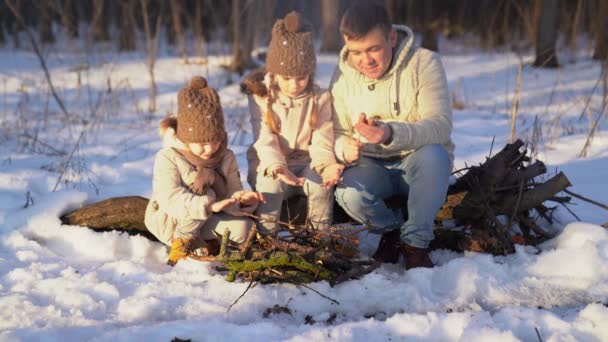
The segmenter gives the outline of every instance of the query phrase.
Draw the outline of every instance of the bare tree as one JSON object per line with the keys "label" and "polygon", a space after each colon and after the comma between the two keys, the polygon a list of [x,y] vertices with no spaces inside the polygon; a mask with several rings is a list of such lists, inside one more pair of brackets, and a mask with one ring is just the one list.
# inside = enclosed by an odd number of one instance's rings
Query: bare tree
{"label": "bare tree", "polygon": [[120,23],[119,44],[119,49],[122,51],[131,51],[135,50],[135,16],[134,18],[135,10],[135,0],[124,0],[120,2],[121,9],[120,13],[121,17]]}
{"label": "bare tree", "polygon": [[64,28],[68,36],[73,38],[78,37],[78,22],[76,16],[74,3],[70,0],[53,0],[48,3],[51,9],[59,16],[61,24]]}
{"label": "bare tree", "polygon": [[427,49],[434,51],[438,51],[438,40],[437,33],[433,26],[436,20],[434,14],[435,6],[438,4],[431,0],[424,1],[423,15],[424,19],[421,46]]}
{"label": "bare tree", "polygon": [[67,119],[71,118],[63,102],[57,93],[54,86],[45,60],[33,35],[27,27],[24,19],[19,10],[18,4],[12,0],[5,0],[6,5],[8,6],[10,10],[13,14],[18,24],[22,26],[25,31],[27,36],[31,43],[32,47],[38,58],[45,75],[48,84],[52,95]]}
{"label": "bare tree", "polygon": [[322,0],[321,5],[322,3],[322,37],[321,52],[338,52],[341,48],[341,42],[339,30],[339,24],[340,0]]}
{"label": "bare tree", "polygon": [[608,31],[606,27],[606,16],[608,16],[608,2],[604,0],[599,0],[599,6],[597,15],[595,18],[595,26],[594,30],[595,38],[595,49],[594,53],[593,58],[597,60],[604,61],[608,59]]}
{"label": "bare tree", "polygon": [[173,25],[173,29],[178,46],[181,58],[187,63],[188,59],[188,54],[185,46],[184,31],[182,25],[181,17],[182,11],[182,4],[181,0],[170,0],[171,16]]}
{"label": "bare tree", "polygon": [[[241,73],[256,66],[251,57],[251,53],[253,48],[253,34],[252,30],[256,20],[254,18],[256,11],[251,10],[252,6],[252,0],[247,0],[243,7],[242,0],[232,0],[232,17],[233,35],[232,58],[231,64],[228,67],[229,70]],[[241,17],[245,19],[244,23],[242,22]]]}
{"label": "bare tree", "polygon": [[536,58],[534,64],[535,67],[553,68],[559,67],[555,49],[558,35],[559,0],[536,0],[535,5],[535,14],[538,18],[536,30]]}
{"label": "bare tree", "polygon": [[162,10],[157,13],[155,29],[153,33],[150,26],[151,25],[148,10],[148,0],[140,0],[142,11],[143,20],[146,37],[146,47],[148,54],[148,70],[150,77],[150,94],[149,111],[153,113],[157,111],[156,102],[156,95],[157,89],[155,81],[155,76],[154,69],[158,50],[161,24]]}
{"label": "bare tree", "polygon": [[196,49],[196,53],[199,57],[199,63],[206,63],[205,36],[203,30],[203,22],[202,24],[203,16],[202,14],[203,10],[203,3],[200,1],[194,1],[194,14],[190,17],[191,21],[190,25],[192,28],[194,36]]}
{"label": "bare tree", "polygon": [[93,16],[91,20],[92,36],[94,41],[105,41],[109,40],[109,33],[107,25],[108,24],[107,15],[105,8],[105,0],[93,0]]}
{"label": "bare tree", "polygon": [[39,20],[38,24],[39,32],[39,36],[40,42],[45,43],[51,43],[55,42],[55,37],[53,33],[52,26],[52,19],[49,4],[45,1],[36,2],[36,6]]}

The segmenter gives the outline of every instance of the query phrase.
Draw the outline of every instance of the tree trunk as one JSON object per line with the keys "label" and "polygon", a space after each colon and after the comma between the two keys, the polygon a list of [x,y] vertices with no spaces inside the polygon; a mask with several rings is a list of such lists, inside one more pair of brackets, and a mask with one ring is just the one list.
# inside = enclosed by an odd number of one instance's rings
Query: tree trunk
{"label": "tree trunk", "polygon": [[52,19],[51,14],[50,7],[47,2],[43,1],[39,1],[36,5],[38,9],[39,27],[39,36],[40,42],[45,43],[51,43],[55,42],[55,37],[53,33],[52,24]]}
{"label": "tree trunk", "polygon": [[151,23],[151,19],[149,15],[148,6],[148,0],[140,0],[146,38],[146,45],[148,56],[148,70],[150,78],[150,88],[149,111],[152,113],[156,112],[157,108],[156,103],[156,97],[157,89],[155,81],[155,64],[157,56],[162,18],[162,8],[156,15],[156,22],[154,32],[152,32]]}
{"label": "tree trunk", "polygon": [[73,0],[65,0],[64,7],[63,15],[65,22],[66,29],[70,37],[75,38],[79,36],[79,20]]}
{"label": "tree trunk", "polygon": [[535,67],[550,68],[554,68],[559,67],[555,49],[558,36],[559,0],[536,0],[535,6],[535,11],[538,18],[536,32],[536,58],[534,64]]}
{"label": "tree trunk", "polygon": [[106,7],[105,9],[106,4],[104,0],[93,0],[93,15],[90,26],[92,27],[93,33],[93,41],[109,41],[108,23],[107,14]]}
{"label": "tree trunk", "polygon": [[182,59],[187,62],[188,54],[186,50],[185,44],[185,40],[181,17],[182,13],[182,5],[181,0],[170,0],[171,15],[171,19],[173,24],[173,30],[175,35],[175,39],[177,43],[179,52]]}
{"label": "tree trunk", "polygon": [[119,43],[119,51],[132,51],[136,49],[135,40],[135,19],[134,15],[135,11],[135,0],[124,0],[120,2],[121,10],[120,14],[121,16],[120,24]]}
{"label": "tree trunk", "polygon": [[432,26],[434,22],[435,18],[434,13],[434,5],[433,0],[424,0],[424,6],[423,17],[425,18],[423,24],[422,40],[421,45],[424,48],[434,51],[438,51],[438,39],[436,30]]}
{"label": "tree trunk", "polygon": [[341,48],[341,39],[339,30],[340,10],[340,0],[322,0],[322,39],[321,52],[339,52]]}
{"label": "tree trunk", "polygon": [[606,26],[606,19],[608,15],[608,2],[604,0],[599,0],[599,6],[598,13],[595,19],[595,50],[593,55],[593,59],[597,60],[604,61],[608,59],[608,30]]}
{"label": "tree trunk", "polygon": [[[253,36],[252,25],[256,23],[255,16],[256,11],[252,10],[252,5],[248,2],[244,7],[241,0],[233,0],[232,5],[233,42],[232,49],[232,59],[231,63],[228,67],[229,70],[241,74],[246,70],[253,68],[256,66],[251,57]],[[242,11],[246,9],[245,15],[242,15]],[[245,20],[244,24],[241,20],[242,16]],[[244,32],[243,33],[244,28],[250,28]]]}

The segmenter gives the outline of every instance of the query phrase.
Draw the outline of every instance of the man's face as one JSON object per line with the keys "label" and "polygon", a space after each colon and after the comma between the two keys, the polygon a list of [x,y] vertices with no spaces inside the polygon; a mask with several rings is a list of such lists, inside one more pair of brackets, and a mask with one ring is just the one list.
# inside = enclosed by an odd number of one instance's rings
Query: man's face
{"label": "man's face", "polygon": [[348,56],[349,60],[354,67],[366,77],[372,79],[380,79],[388,69],[391,63],[393,48],[395,47],[397,35],[396,31],[391,30],[387,37],[383,32],[381,28],[376,27],[366,35],[358,39],[348,39],[345,35],[344,38],[349,55]]}

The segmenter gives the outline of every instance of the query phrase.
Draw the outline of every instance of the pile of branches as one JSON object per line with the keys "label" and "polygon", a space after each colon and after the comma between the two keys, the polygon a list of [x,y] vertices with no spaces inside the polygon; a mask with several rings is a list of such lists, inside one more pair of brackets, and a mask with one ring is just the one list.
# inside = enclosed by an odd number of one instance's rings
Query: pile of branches
{"label": "pile of branches", "polygon": [[[566,206],[571,200],[571,196],[557,196],[559,192],[565,191],[574,195],[565,189],[571,185],[565,174],[561,172],[547,180],[542,180],[540,176],[546,173],[546,166],[540,161],[531,162],[522,140],[517,140],[478,166],[470,167],[459,171],[467,171],[449,187],[447,200],[437,216],[438,221],[453,219],[458,226],[463,228],[459,231],[437,231],[437,238],[433,245],[456,250],[467,250],[491,253],[495,255],[513,254],[515,244],[536,245],[554,236],[555,232],[545,230],[537,223],[543,220],[550,225],[554,222],[553,213],[558,205]],[[554,202],[555,206],[549,206],[544,202]]]}
{"label": "pile of branches", "polygon": [[218,260],[222,262],[218,270],[227,272],[226,280],[231,282],[238,278],[252,282],[267,283],[281,283],[304,284],[321,280],[328,281],[331,286],[366,274],[378,267],[378,263],[366,260],[353,260],[357,253],[358,240],[357,235],[361,230],[350,227],[339,228],[335,227],[322,231],[313,229],[310,225],[303,225],[297,226],[291,223],[284,223],[290,228],[288,234],[266,235],[257,234],[257,225],[253,227],[244,243],[231,249],[229,242],[230,231],[226,230],[222,236],[220,255],[206,260]]}

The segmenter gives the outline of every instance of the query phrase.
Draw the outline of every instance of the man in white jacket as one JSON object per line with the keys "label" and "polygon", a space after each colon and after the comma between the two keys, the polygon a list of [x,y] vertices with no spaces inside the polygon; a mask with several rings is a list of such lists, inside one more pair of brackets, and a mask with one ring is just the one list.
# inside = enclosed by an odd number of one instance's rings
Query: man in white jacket
{"label": "man in white jacket", "polygon": [[[339,64],[334,73],[331,86],[334,108],[335,152],[337,158],[347,166],[336,190],[336,200],[345,211],[357,221],[370,226],[374,232],[384,233],[376,257],[384,261],[397,261],[384,258],[382,249],[391,249],[403,253],[406,269],[433,266],[426,249],[434,237],[433,224],[437,212],[445,200],[454,154],[454,145],[451,140],[452,115],[446,78],[439,56],[431,51],[413,46],[413,33],[407,26],[391,25],[385,8],[377,4],[359,2],[348,9],[342,18],[340,29],[346,44],[340,53]],[[383,199],[397,195],[407,196],[408,217],[404,219],[401,214],[387,207]]]}

